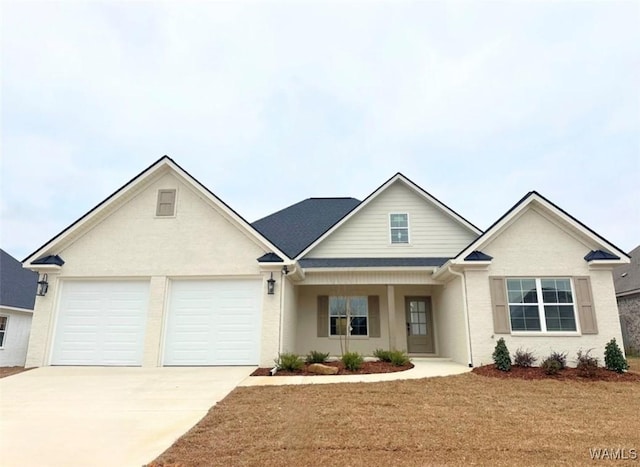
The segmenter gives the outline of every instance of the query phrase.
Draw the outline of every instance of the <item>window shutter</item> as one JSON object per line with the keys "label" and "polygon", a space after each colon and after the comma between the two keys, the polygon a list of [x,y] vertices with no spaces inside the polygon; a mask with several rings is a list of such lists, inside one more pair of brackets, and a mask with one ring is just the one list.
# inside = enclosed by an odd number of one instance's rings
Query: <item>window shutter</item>
{"label": "window shutter", "polygon": [[158,193],[156,216],[173,216],[175,213],[175,207],[176,189],[170,189],[168,190],[159,190]]}
{"label": "window shutter", "polygon": [[510,325],[508,305],[506,293],[505,281],[505,277],[490,277],[490,290],[492,305],[493,315],[494,333],[499,334],[510,334]]}
{"label": "window shutter", "polygon": [[576,301],[582,334],[598,334],[597,324],[590,283],[590,278],[586,276],[584,277],[575,277],[574,282],[576,294]]}
{"label": "window shutter", "polygon": [[329,319],[328,300],[328,296],[317,296],[317,337],[328,337]]}
{"label": "window shutter", "polygon": [[381,336],[380,323],[379,296],[368,296],[368,303],[369,337],[373,337],[376,338]]}

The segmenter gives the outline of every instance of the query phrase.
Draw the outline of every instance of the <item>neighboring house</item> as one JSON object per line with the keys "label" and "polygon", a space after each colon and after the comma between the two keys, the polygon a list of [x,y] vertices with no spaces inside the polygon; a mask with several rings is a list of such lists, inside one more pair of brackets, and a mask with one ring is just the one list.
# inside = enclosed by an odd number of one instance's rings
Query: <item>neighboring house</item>
{"label": "neighboring house", "polygon": [[627,352],[636,354],[640,353],[640,245],[630,252],[631,263],[616,267],[613,271],[614,282],[621,324],[623,333],[624,345]]}
{"label": "neighboring house", "polygon": [[504,337],[513,352],[519,347],[533,351],[541,357],[555,351],[575,352],[592,348],[601,359],[606,341],[621,337],[611,269],[630,260],[625,253],[536,192],[529,192],[485,233],[401,174],[392,177],[361,202],[352,198],[311,198],[250,224],[166,155],[24,260],[26,266],[48,276],[49,292],[37,300],[27,361],[28,366],[57,365],[272,365],[279,352],[305,353],[314,350],[340,354],[340,333],[349,332],[351,350],[370,354],[377,348],[405,349],[412,354],[438,356],[474,366],[489,363],[498,337]]}
{"label": "neighboring house", "polygon": [[0,249],[0,367],[24,366],[26,357],[37,286],[38,275],[34,272],[24,269],[21,263],[3,250]]}

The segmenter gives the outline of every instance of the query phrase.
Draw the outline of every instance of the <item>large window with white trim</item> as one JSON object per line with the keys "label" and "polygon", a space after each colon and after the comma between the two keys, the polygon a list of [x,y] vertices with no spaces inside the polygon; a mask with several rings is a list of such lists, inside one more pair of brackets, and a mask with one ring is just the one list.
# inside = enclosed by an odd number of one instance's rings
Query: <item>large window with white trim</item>
{"label": "large window with white trim", "polygon": [[407,213],[390,213],[390,236],[392,244],[405,244],[409,243],[409,217]]}
{"label": "large window with white trim", "polygon": [[339,296],[330,296],[329,301],[329,336],[338,336],[347,334],[351,336],[368,336],[368,300],[367,296],[355,296],[351,297]]}
{"label": "large window with white trim", "polygon": [[511,330],[515,332],[573,332],[577,331],[575,306],[571,280],[567,278],[511,278],[506,280],[508,302],[511,326]]}

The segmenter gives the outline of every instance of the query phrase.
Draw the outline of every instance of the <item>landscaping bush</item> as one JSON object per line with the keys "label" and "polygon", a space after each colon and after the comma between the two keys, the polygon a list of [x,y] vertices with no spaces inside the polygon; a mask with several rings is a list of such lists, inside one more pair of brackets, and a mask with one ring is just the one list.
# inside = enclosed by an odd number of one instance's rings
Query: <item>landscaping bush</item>
{"label": "landscaping bush", "polygon": [[521,349],[517,349],[514,355],[513,364],[520,367],[531,367],[537,360],[537,358],[533,356],[532,352],[528,351],[524,351]]}
{"label": "landscaping bush", "polygon": [[567,365],[567,353],[556,352],[552,352],[548,358],[557,361],[560,365],[560,369],[565,369]]}
{"label": "landscaping bush", "polygon": [[353,371],[359,370],[364,361],[363,356],[356,352],[346,352],[342,357],[342,362],[347,369]]}
{"label": "landscaping bush", "polygon": [[585,377],[589,378],[595,376],[598,366],[598,358],[590,356],[591,348],[584,353],[581,349],[577,353],[577,365],[576,367],[579,375]]}
{"label": "landscaping bush", "polygon": [[606,344],[605,349],[605,365],[607,369],[614,371],[618,373],[622,373],[629,368],[627,360],[625,359],[621,350],[617,343],[615,338],[614,338]]}
{"label": "landscaping bush", "polygon": [[302,368],[304,364],[303,360],[296,354],[292,353],[282,353],[284,354],[279,354],[279,358],[275,360],[276,365],[280,370],[289,371],[296,371]]}
{"label": "landscaping bush", "polygon": [[307,354],[306,358],[306,362],[310,364],[315,363],[325,363],[329,356],[329,352],[325,353],[313,350]]}
{"label": "landscaping bush", "polygon": [[384,362],[391,362],[391,351],[389,350],[377,349],[373,352],[373,356]]}
{"label": "landscaping bush", "polygon": [[511,358],[507,347],[505,342],[503,338],[500,338],[497,343],[495,347],[494,351],[492,355],[494,362],[497,368],[502,371],[510,371],[511,367]]}
{"label": "landscaping bush", "polygon": [[542,362],[541,367],[545,373],[545,374],[550,375],[555,375],[563,368],[561,363],[556,359],[548,357]]}
{"label": "landscaping bush", "polygon": [[395,366],[402,366],[407,365],[410,361],[409,357],[405,352],[398,350],[394,350],[389,352],[390,362]]}

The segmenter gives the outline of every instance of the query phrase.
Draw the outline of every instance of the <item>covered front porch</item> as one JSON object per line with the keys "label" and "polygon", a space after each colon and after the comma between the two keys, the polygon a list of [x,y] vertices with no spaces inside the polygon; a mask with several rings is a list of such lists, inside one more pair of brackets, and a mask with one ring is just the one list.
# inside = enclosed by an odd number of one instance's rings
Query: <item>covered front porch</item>
{"label": "covered front porch", "polygon": [[[462,289],[457,279],[444,283],[433,280],[431,271],[398,269],[393,271],[349,270],[332,270],[306,271],[303,280],[291,281],[284,312],[283,335],[283,350],[303,355],[313,350],[338,355],[348,350],[371,356],[376,349],[396,349],[405,351],[411,356],[449,358],[461,364],[468,364],[468,342],[466,320],[464,315]],[[344,334],[348,329],[348,339]]]}

